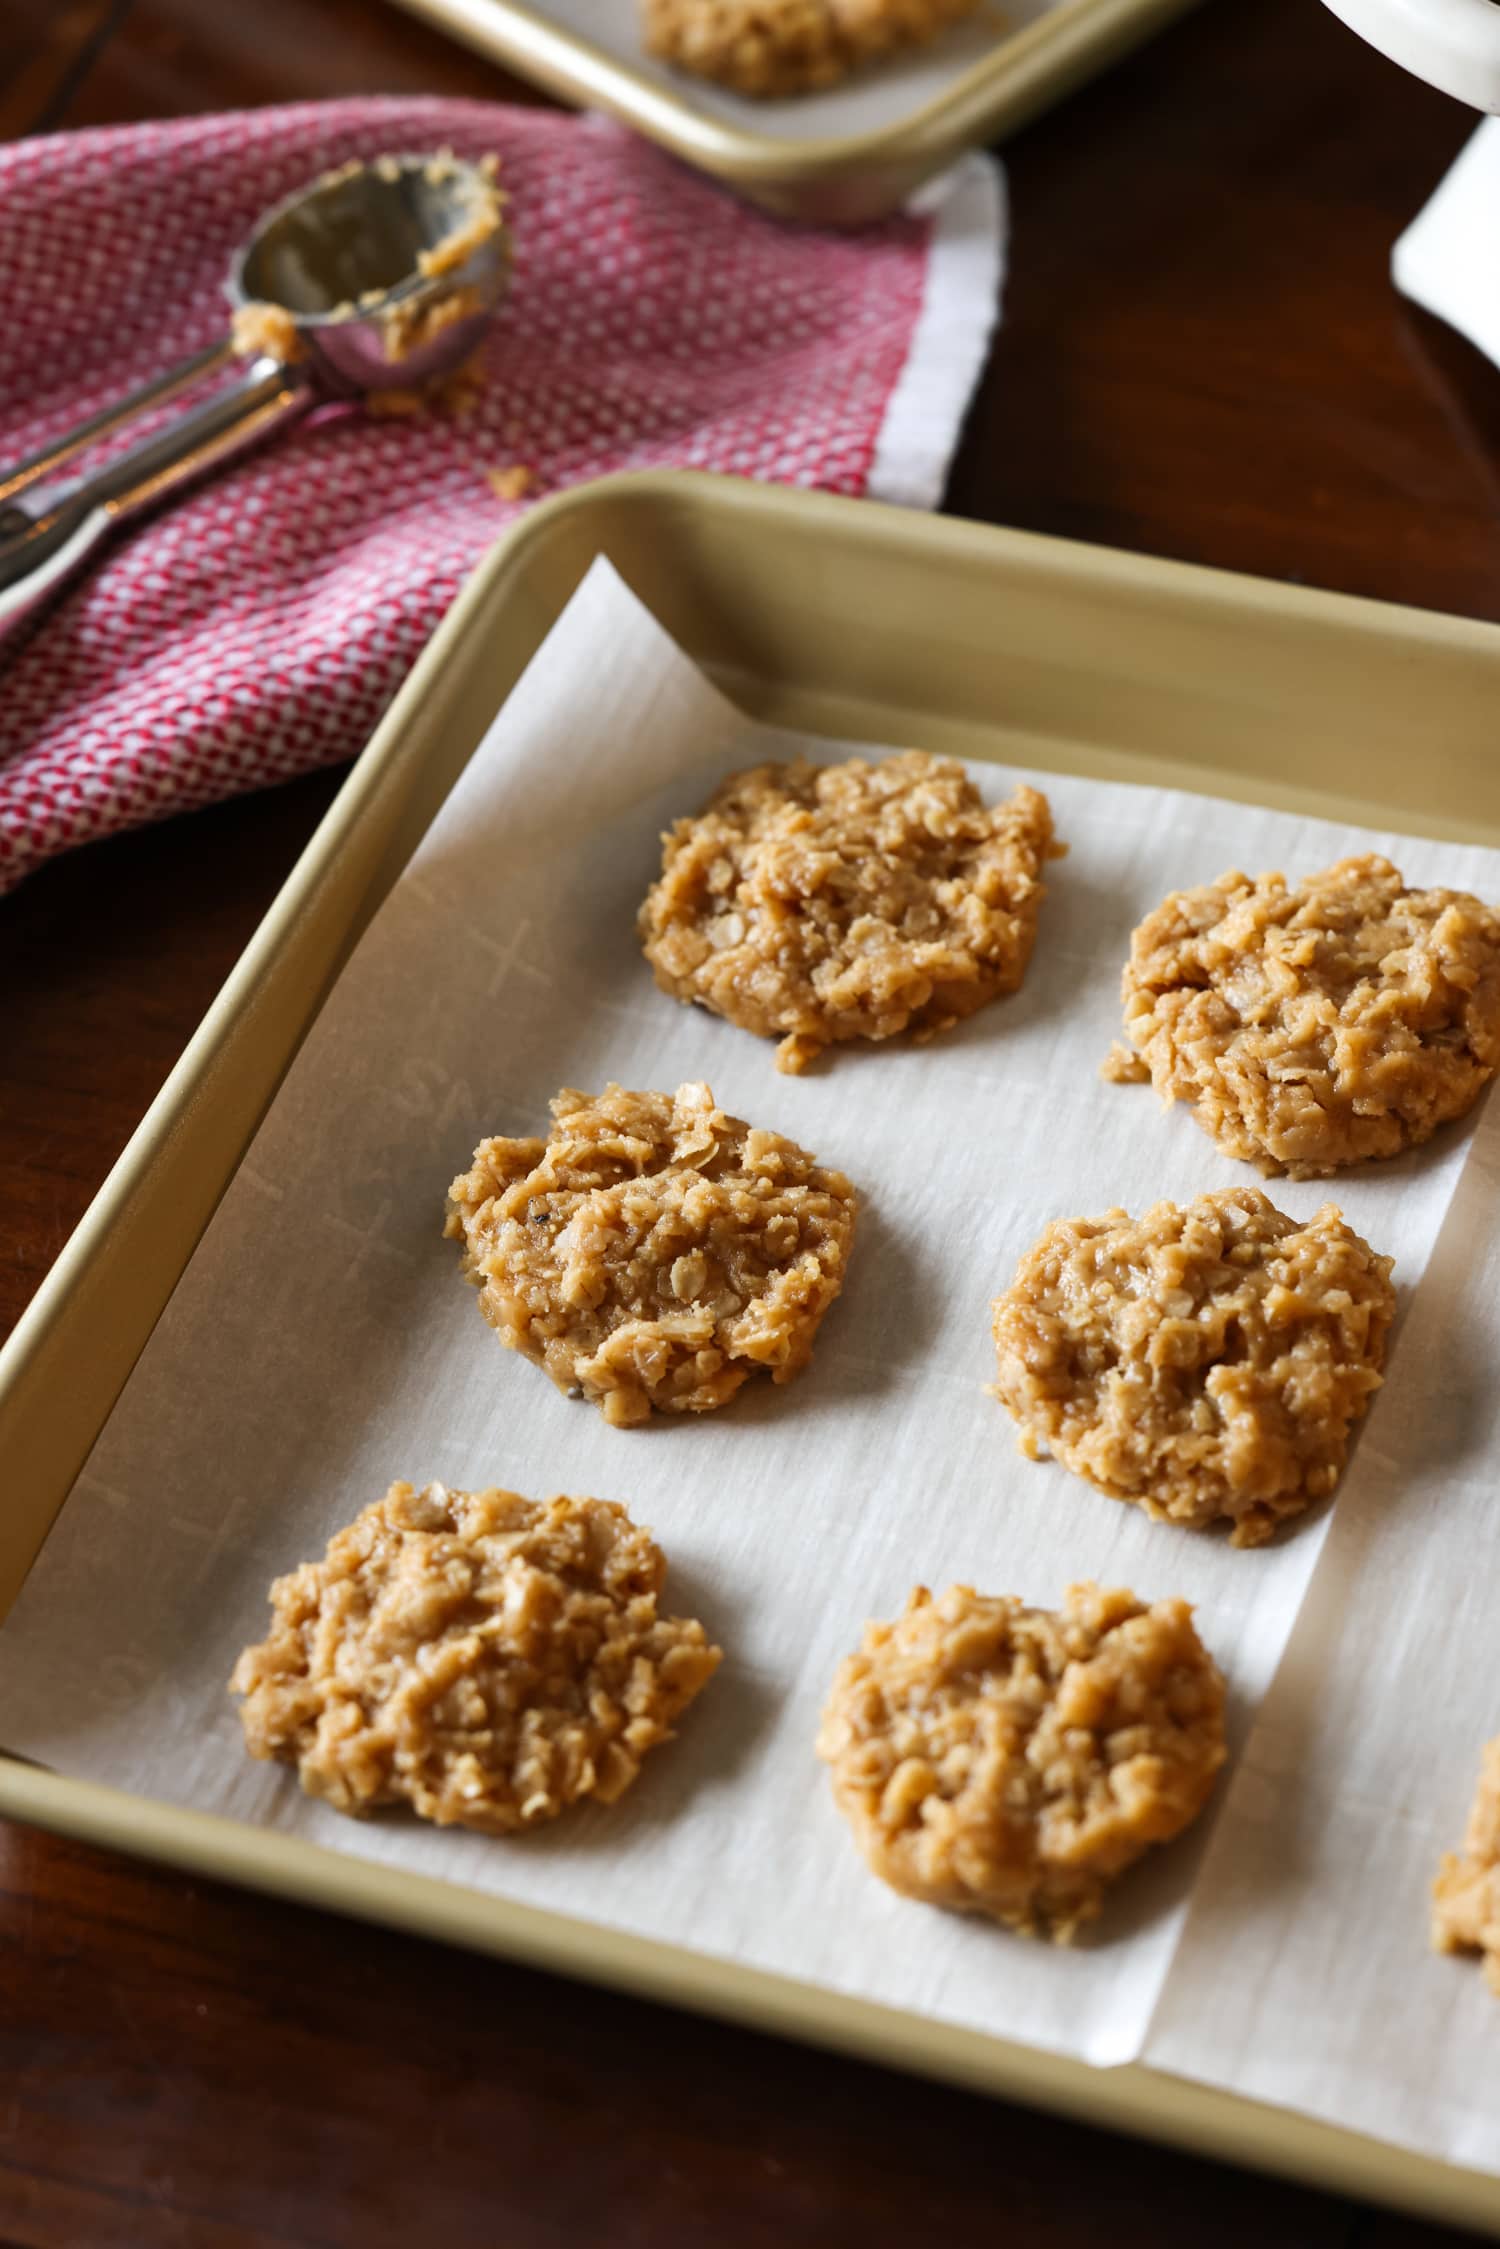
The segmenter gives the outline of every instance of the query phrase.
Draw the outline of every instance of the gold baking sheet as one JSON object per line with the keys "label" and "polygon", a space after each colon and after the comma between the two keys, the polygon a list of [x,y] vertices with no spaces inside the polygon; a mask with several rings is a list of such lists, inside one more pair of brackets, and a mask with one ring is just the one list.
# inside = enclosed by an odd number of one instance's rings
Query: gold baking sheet
{"label": "gold baking sheet", "polygon": [[853,225],[887,214],[963,152],[1006,136],[1192,5],[1195,0],[982,0],[977,15],[925,49],[855,77],[843,87],[774,103],[744,99],[661,66],[644,54],[637,35],[636,0],[549,0],[541,7],[510,0],[398,0],[398,4],[563,101],[608,113],[776,215],[818,224]]}
{"label": "gold baking sheet", "polygon": [[[1493,628],[748,483],[678,474],[611,480],[551,502],[523,521],[481,567],[416,669],[180,1065],[0,1359],[0,1604],[13,1596],[342,958],[594,554],[605,551],[671,632],[737,699],[765,715],[847,736],[900,741],[1085,774],[1190,787],[1415,832],[1500,842],[1500,770],[1491,748],[1500,677],[1500,633]],[[1104,2072],[425,1879],[360,1864],[310,1845],[8,1763],[0,1764],[0,1811],[222,1876],[700,2006],[1500,2231],[1500,2183],[1136,2068]],[[1319,745],[1317,786],[1307,780],[1309,738]]]}

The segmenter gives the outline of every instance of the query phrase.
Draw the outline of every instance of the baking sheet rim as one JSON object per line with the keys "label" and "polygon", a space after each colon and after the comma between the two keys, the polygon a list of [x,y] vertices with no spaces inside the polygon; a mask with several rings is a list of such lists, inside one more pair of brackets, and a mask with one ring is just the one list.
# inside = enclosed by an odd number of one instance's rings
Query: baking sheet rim
{"label": "baking sheet rim", "polygon": [[0,1756],[0,1813],[91,1843],[313,1907],[451,1943],[776,2035],[788,2036],[1209,2157],[1283,2175],[1318,2189],[1352,2194],[1500,2235],[1500,2184],[1493,2177],[1136,2063],[1104,2069],[701,1952],[495,1897],[423,1875],[402,1873],[273,1831],[61,1776]]}

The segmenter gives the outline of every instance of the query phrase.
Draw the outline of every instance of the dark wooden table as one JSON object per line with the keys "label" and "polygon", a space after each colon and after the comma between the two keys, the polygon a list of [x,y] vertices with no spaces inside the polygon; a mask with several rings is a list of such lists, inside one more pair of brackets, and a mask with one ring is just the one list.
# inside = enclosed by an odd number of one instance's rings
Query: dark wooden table
{"label": "dark wooden table", "polygon": [[[241,2249],[248,2244],[659,2245],[1018,2243],[1029,2249],[1192,2249],[1278,2241],[1291,2249],[1412,2249],[1458,2239],[1437,2229],[507,1967],[196,1883],[21,1830],[0,1828],[0,2246]],[[1016,238],[1006,317],[951,483],[957,513],[1500,619],[1500,377],[1446,332],[1401,307],[1387,284],[1388,248],[1471,130],[1471,117],[1370,54],[1310,0],[1212,1],[1009,148]],[[0,902],[0,1328],[14,1321],[164,1077],[338,784],[331,773],[74,854]],[[369,0],[7,0],[0,18],[0,129],[15,134],[357,90],[519,96],[503,75]]]}

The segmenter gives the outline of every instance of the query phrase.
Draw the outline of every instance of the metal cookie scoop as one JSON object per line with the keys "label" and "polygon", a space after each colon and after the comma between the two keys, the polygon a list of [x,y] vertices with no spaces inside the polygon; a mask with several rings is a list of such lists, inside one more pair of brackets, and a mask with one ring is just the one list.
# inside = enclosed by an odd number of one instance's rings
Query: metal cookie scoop
{"label": "metal cookie scoop", "polygon": [[[499,193],[487,171],[445,155],[386,157],[331,172],[267,213],[232,264],[226,290],[235,316],[230,336],[113,405],[9,471],[0,470],[0,637],[32,613],[114,528],[303,416],[315,405],[372,391],[414,391],[457,369],[476,348],[505,288],[509,255]],[[58,476],[98,441],[232,365],[241,369],[234,380],[90,476]]]}

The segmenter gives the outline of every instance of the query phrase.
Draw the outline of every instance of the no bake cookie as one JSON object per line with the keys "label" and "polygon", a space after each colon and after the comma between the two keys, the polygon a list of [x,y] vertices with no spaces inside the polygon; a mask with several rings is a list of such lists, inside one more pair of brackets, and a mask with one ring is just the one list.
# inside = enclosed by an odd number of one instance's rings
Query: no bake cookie
{"label": "no bake cookie", "polygon": [[663,870],[640,911],[640,935],[659,986],[682,1002],[697,1002],[749,1031],[778,1038],[777,1067],[796,1073],[832,1042],[940,1031],[1021,983],[1032,950],[1047,858],[1058,855],[1047,798],[1026,786],[998,806],[987,806],[959,762],[910,750],[873,761],[771,763],[730,776],[698,815],[678,821],[664,838]]}
{"label": "no bake cookie", "polygon": [[1293,887],[1277,872],[1253,879],[1235,871],[1202,888],[1174,893],[1135,930],[1123,983],[1126,1036],[1164,1102],[1187,1101],[1197,1121],[1226,1152],[1271,1173],[1311,1178],[1418,1144],[1469,1108],[1500,1063],[1500,915],[1465,892],[1408,888],[1390,861],[1369,855],[1345,860]]}
{"label": "no bake cookie", "polygon": [[323,1559],[303,1565],[271,1586],[271,1634],[241,1655],[232,1678],[250,1753],[296,1765],[303,1789],[349,1815],[403,1802],[424,1819],[501,1834],[549,1820],[585,1796],[612,1803],[631,1785],[647,1752],[663,1742],[722,1660],[698,1623],[658,1613],[666,1561],[652,1538],[616,1503],[561,1497],[538,1503],[498,1488],[473,1493],[398,1482],[330,1541]]}
{"label": "no bake cookie", "polygon": [[973,12],[979,0],[642,0],[641,19],[646,50],[669,65],[753,98],[780,98],[820,90],[840,82],[860,67],[899,50],[925,45],[954,23]]}
{"label": "no bake cookie", "polygon": [[1483,1956],[1485,1975],[1490,1989],[1500,1998],[1500,1737],[1494,1738],[1484,1748],[1479,1784],[1469,1818],[1462,1854],[1445,1854],[1433,1888],[1432,1938],[1435,1948],[1443,1953],[1474,1952]]}
{"label": "no bake cookie", "polygon": [[1147,1849],[1179,1835],[1202,1810],[1224,1758],[1224,1684],[1181,1599],[1145,1604],[1128,1591],[1071,1586],[1056,1613],[956,1585],[938,1598],[918,1587],[898,1621],[868,1625],[861,1650],[841,1663],[823,1716],[817,1751],[832,1769],[834,1795],[873,1871],[902,1894],[1066,1942],[1099,1912],[1106,1886]]}
{"label": "no bake cookie", "polygon": [[1164,1200],[1136,1219],[1122,1210],[1049,1224],[993,1307],[999,1397],[1020,1427],[1022,1449],[1035,1458],[1043,1451],[1111,1497],[1135,1502],[1156,1518],[1196,1527],[1227,1519],[1236,1546],[1260,1545],[1287,1519],[1333,1491],[1354,1429],[1378,1386],[1394,1304],[1390,1259],[1374,1252],[1329,1205],[1305,1224],[1278,1211],[1261,1191],[1246,1188],[1201,1196],[1183,1206]]}
{"label": "no bake cookie", "polygon": [[479,1289],[481,1308],[506,1344],[539,1364],[560,1388],[591,1401],[617,1426],[642,1422],[653,1412],[704,1412],[722,1405],[756,1373],[785,1384],[808,1362],[820,1322],[843,1285],[857,1211],[850,1181],[789,1140],[723,1113],[704,1084],[684,1084],[673,1095],[608,1087],[598,1098],[569,1089],[552,1102],[553,1123],[547,1138],[492,1138],[480,1144],[470,1171],[453,1182],[446,1231],[463,1244],[464,1271]]}

